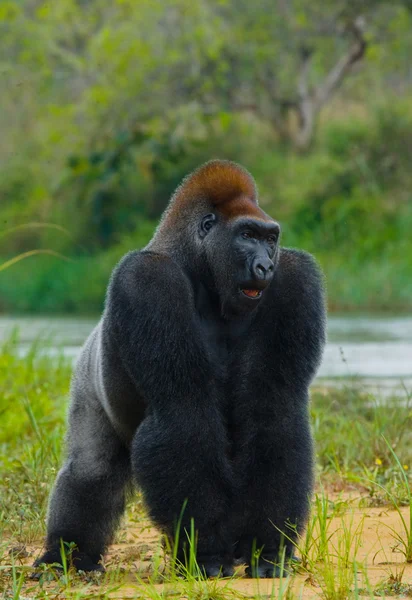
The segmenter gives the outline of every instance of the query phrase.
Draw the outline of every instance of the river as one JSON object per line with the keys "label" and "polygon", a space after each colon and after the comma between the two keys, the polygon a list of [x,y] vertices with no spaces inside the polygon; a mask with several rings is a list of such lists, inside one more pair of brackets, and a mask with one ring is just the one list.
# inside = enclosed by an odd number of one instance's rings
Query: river
{"label": "river", "polygon": [[[317,379],[326,384],[344,382],[349,378],[360,377],[365,385],[373,388],[384,395],[396,390],[405,395],[405,388],[412,394],[412,316],[333,315],[328,318],[328,341]],[[0,320],[0,342],[8,337],[13,329],[19,328],[19,351],[24,354],[34,341],[40,337],[51,342],[48,350],[51,354],[62,353],[75,360],[84,341],[96,323],[98,318],[64,317],[14,317],[2,316]]]}

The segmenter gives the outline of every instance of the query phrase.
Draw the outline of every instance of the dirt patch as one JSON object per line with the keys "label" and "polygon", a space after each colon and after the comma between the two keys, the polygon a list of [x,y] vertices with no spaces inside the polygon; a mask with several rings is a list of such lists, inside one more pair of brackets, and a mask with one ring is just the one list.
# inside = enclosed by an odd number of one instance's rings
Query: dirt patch
{"label": "dirt patch", "polygon": [[[406,564],[397,535],[406,540],[406,536],[399,514],[390,507],[378,508],[362,507],[362,502],[352,494],[341,494],[332,501],[334,513],[325,521],[327,546],[326,555],[319,550],[321,533],[318,522],[313,531],[313,539],[317,540],[308,553],[310,560],[303,563],[306,570],[294,574],[288,584],[299,597],[306,599],[327,596],[328,585],[345,586],[340,580],[343,571],[348,570],[351,590],[356,586],[361,594],[382,589],[385,581],[387,586],[385,594],[399,597],[412,596],[412,564]],[[98,595],[116,598],[183,597],[215,598],[278,597],[279,585],[286,585],[286,580],[252,580],[244,577],[244,568],[240,566],[234,579],[203,582],[188,582],[158,583],[160,575],[164,569],[164,557],[159,532],[146,520],[137,521],[132,513],[118,535],[116,543],[111,546],[105,560],[106,573],[97,586],[91,578],[74,577],[71,583],[70,594],[77,593],[89,597]],[[40,551],[39,545],[13,547],[15,564],[30,565]],[[27,580],[20,591],[23,598],[27,594],[34,598],[36,583]],[[48,589],[54,593],[57,581],[42,584],[43,593]],[[409,524],[409,508],[400,509],[405,520]],[[336,580],[335,584],[329,582],[331,571]],[[68,595],[67,587],[62,592],[64,596]],[[194,594],[196,585],[199,593]],[[3,581],[6,574],[3,570]]]}

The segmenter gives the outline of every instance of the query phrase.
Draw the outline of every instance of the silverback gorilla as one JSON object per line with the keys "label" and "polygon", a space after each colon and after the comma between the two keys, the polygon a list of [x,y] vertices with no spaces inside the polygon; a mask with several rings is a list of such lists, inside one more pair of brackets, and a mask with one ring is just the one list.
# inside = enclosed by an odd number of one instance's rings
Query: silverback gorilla
{"label": "silverback gorilla", "polygon": [[[289,558],[293,555],[293,541],[306,523],[312,486],[312,443],[308,411],[308,387],[320,362],[325,339],[325,312],[322,276],[313,258],[308,253],[279,247],[280,225],[259,208],[254,180],[246,170],[230,161],[212,160],[189,175],[176,190],[148,247],[128,253],[115,269],[110,282],[103,317],[86,342],[76,368],[72,386],[67,459],[57,478],[49,506],[46,551],[34,564],[61,562],[61,540],[76,543],[72,557],[75,567],[86,571],[103,570],[99,563],[124,511],[126,489],[133,478],[142,490],[152,520],[172,540],[180,517],[184,540],[193,518],[197,534],[197,561],[207,576],[230,575],[235,558],[244,560],[248,574],[269,577],[279,575],[275,566],[282,543]],[[262,549],[256,570],[251,568],[254,549]],[[177,556],[183,559],[183,542]]]}

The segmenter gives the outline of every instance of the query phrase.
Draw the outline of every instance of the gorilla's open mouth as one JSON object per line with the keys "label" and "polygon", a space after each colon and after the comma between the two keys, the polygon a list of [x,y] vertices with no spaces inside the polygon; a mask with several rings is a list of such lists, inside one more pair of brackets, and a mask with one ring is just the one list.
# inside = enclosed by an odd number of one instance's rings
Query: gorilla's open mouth
{"label": "gorilla's open mouth", "polygon": [[248,297],[249,298],[255,299],[260,298],[262,294],[262,290],[254,289],[241,289],[242,294]]}

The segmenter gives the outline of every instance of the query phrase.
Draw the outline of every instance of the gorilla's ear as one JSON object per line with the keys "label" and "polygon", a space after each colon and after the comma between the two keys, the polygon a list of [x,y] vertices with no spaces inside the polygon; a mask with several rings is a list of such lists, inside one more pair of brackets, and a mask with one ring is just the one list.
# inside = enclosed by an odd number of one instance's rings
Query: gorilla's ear
{"label": "gorilla's ear", "polygon": [[212,213],[210,213],[203,217],[199,225],[199,235],[201,239],[203,239],[211,229],[215,223],[216,221],[216,215]]}

